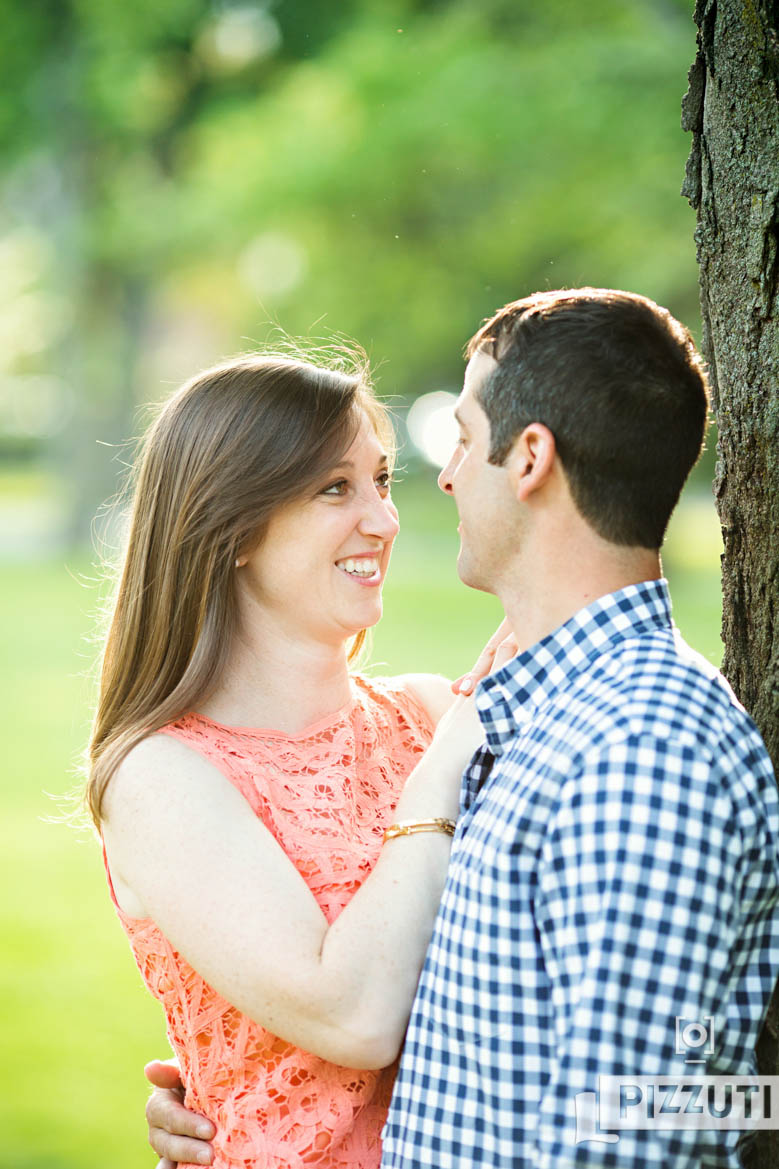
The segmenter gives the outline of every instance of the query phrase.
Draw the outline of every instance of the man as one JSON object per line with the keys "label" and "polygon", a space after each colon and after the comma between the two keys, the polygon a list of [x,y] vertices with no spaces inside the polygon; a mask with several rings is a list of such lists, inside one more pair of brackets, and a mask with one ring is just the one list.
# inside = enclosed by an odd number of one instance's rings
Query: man
{"label": "man", "polygon": [[[779,962],[779,806],[771,765],[755,728],[719,675],[684,645],[673,628],[658,554],[671,511],[701,448],[707,409],[706,381],[690,336],[668,313],[643,297],[607,290],[581,289],[537,294],[504,307],[474,336],[457,413],[461,440],[438,483],[455,498],[460,516],[459,574],[466,584],[497,594],[519,643],[519,654],[476,688],[487,741],[466,772],[461,812],[444,896],[414,1005],[384,1137],[385,1168],[628,1166],[737,1166],[739,1130],[689,1127],[675,1102],[668,1128],[638,1126],[636,1077],[754,1076],[753,1051]],[[598,1131],[595,1106],[604,1075],[626,1079],[619,1132]]]}

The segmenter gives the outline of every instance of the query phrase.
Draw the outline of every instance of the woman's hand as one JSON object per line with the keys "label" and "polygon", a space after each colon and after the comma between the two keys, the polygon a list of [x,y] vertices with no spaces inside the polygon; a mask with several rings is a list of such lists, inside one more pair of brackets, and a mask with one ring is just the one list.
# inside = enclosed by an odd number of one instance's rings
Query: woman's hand
{"label": "woman's hand", "polygon": [[178,1068],[175,1063],[153,1061],[144,1068],[145,1075],[155,1089],[146,1105],[146,1117],[149,1128],[149,1144],[161,1158],[156,1169],[175,1169],[177,1162],[195,1163],[209,1165],[213,1159],[213,1151],[208,1141],[214,1137],[214,1125],[205,1118],[186,1109],[183,1104],[184,1092]]}
{"label": "woman's hand", "polygon": [[472,693],[477,683],[484,677],[498,669],[517,654],[519,647],[514,633],[509,625],[508,620],[504,620],[489,640],[473,667],[469,672],[454,681],[451,688],[455,694],[467,695]]}

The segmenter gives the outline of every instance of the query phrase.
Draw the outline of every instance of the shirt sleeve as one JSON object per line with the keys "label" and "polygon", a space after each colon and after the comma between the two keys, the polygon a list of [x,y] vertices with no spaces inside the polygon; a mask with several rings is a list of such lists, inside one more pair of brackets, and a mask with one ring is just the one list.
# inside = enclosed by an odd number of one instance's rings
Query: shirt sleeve
{"label": "shirt sleeve", "polygon": [[[673,1166],[677,1169],[738,1163],[722,1157],[744,1134],[683,1129],[619,1130],[618,1140],[576,1139],[577,1093],[597,1093],[599,1075],[690,1076],[715,1073],[712,1061],[724,1025],[722,1009],[735,976],[733,956],[740,929],[739,890],[742,881],[744,848],[731,798],[718,765],[687,744],[642,735],[613,742],[585,756],[580,772],[565,782],[541,849],[535,915],[557,1023],[553,1072],[541,1099],[537,1133],[538,1169],[562,1169],[566,1166]],[[709,1163],[706,1147],[719,1150]],[[708,1068],[691,1060],[709,1059]],[[578,1101],[586,1113],[586,1096]]]}

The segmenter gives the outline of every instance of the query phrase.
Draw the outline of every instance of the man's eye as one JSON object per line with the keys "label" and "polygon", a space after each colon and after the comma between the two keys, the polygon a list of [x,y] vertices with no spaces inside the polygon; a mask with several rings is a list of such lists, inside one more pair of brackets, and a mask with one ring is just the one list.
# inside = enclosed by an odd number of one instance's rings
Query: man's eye
{"label": "man's eye", "polygon": [[340,496],[345,494],[348,489],[348,481],[344,479],[341,479],[329,485],[322,490],[321,494],[326,495]]}

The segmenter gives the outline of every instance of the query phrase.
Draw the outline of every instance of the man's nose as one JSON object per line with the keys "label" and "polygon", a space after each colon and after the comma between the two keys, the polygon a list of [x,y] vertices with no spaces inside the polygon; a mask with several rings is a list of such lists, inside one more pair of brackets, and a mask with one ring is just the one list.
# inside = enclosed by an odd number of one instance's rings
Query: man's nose
{"label": "man's nose", "polygon": [[453,494],[452,487],[452,470],[453,456],[439,474],[437,482],[440,489],[447,494]]}

